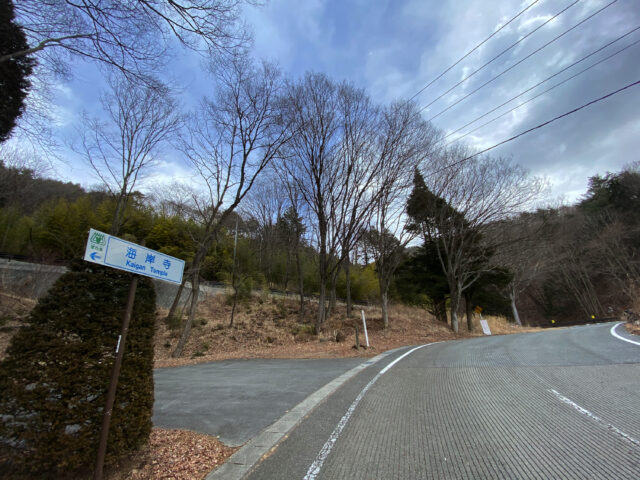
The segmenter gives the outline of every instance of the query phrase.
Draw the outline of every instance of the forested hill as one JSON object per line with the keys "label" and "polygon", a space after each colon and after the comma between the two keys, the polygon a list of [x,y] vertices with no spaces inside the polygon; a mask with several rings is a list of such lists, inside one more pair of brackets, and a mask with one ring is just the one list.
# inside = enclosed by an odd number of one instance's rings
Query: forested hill
{"label": "forested hill", "polygon": [[[639,247],[640,243],[640,173],[632,167],[621,172],[591,177],[588,189],[577,204],[522,214],[493,224],[504,244],[494,250],[476,282],[462,293],[470,306],[481,305],[490,312],[514,318],[517,313],[524,322],[536,324],[582,319],[612,317],[629,308],[637,308],[637,281],[640,277]],[[114,199],[105,192],[87,192],[78,185],[40,177],[31,170],[0,165],[0,251],[46,261],[67,261],[82,256],[89,227],[108,231],[113,217]],[[303,230],[302,219],[285,209],[269,210],[272,192],[264,188],[258,197],[263,204],[262,210],[254,204],[227,218],[205,260],[201,273],[203,280],[230,282],[231,278],[235,227],[238,219],[237,272],[240,293],[267,287],[297,292],[301,278],[305,292],[313,294],[319,290],[317,271],[318,254],[308,233],[300,234],[300,245],[296,247],[295,236]],[[193,258],[200,227],[195,218],[173,201],[148,197],[137,193],[128,207],[121,235],[134,241],[144,241],[149,247],[189,261]],[[406,303],[421,305],[439,317],[446,316],[450,292],[434,246],[424,241],[405,248],[390,291],[392,298]],[[364,235],[356,247],[349,274],[351,295],[355,301],[377,302],[379,294],[377,266],[369,252],[370,237]],[[342,272],[337,277],[335,292],[338,298],[346,297],[346,274]],[[299,271],[296,262],[296,252],[300,260]]]}
{"label": "forested hill", "polygon": [[18,210],[23,214],[32,214],[46,202],[64,198],[68,201],[75,201],[88,193],[80,185],[43,177],[37,174],[34,169],[8,166],[0,158],[0,207],[5,208],[10,207]]}

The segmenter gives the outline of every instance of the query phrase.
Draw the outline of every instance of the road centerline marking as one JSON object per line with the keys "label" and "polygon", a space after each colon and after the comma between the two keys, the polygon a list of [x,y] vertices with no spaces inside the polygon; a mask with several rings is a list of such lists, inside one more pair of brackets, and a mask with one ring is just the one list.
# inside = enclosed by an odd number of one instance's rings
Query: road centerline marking
{"label": "road centerline marking", "polygon": [[345,414],[340,420],[331,434],[329,438],[322,448],[314,461],[303,478],[303,480],[315,480],[321,469],[326,459],[329,455],[343,430],[360,402],[366,393],[377,381],[385,373],[401,360],[415,351],[422,348],[439,342],[432,342],[432,343],[421,345],[406,352],[391,362],[379,372],[373,378],[361,391],[350,406]]}
{"label": "road centerline marking", "polygon": [[630,443],[640,448],[640,441],[637,440],[611,424],[602,419],[583,407],[582,407],[568,398],[562,395],[554,389],[547,390],[562,402],[572,407],[580,413],[607,427],[607,429],[617,434]]}
{"label": "road centerline marking", "polygon": [[623,324],[623,322],[616,323],[618,324],[613,325],[611,329],[610,330],[611,335],[619,339],[629,343],[635,344],[640,346],[640,342],[635,341],[624,337],[620,335],[615,331],[618,326]]}

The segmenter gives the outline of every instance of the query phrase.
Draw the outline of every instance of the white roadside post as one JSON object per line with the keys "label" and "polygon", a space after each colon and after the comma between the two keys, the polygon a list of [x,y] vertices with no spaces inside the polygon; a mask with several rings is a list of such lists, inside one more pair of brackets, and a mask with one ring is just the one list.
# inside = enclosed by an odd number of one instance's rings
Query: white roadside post
{"label": "white roadside post", "polygon": [[490,328],[486,320],[482,318],[482,316],[480,313],[480,323],[484,334],[487,335],[492,335],[490,329]]}
{"label": "white roadside post", "polygon": [[481,313],[484,309],[479,305],[474,308],[474,312],[479,316],[479,321],[482,328],[484,334],[487,335],[491,335],[491,332],[488,323],[484,318],[483,320]]}
{"label": "white roadside post", "polygon": [[369,342],[367,330],[365,315],[364,310],[361,310],[363,325],[364,332],[365,336],[365,340],[367,349],[370,347]]}
{"label": "white roadside post", "polygon": [[[173,283],[181,284],[184,267],[184,261],[90,228],[89,236],[83,260]],[[94,476],[95,480],[102,480],[109,428],[119,375],[124,353],[126,339],[134,302],[138,279],[137,275],[132,278],[130,286],[121,330],[115,350],[116,355],[104,411],[95,471]]]}

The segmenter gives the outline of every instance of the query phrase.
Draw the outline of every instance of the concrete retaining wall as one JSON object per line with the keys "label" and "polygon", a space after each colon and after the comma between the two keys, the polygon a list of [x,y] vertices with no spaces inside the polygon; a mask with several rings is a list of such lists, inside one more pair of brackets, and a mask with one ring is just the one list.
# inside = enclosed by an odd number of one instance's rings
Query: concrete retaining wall
{"label": "concrete retaining wall", "polygon": [[[45,295],[58,278],[67,271],[67,267],[46,265],[0,259],[0,289],[28,298],[37,299]],[[178,289],[178,285],[157,280],[153,280],[156,291],[156,304],[158,308],[170,308]],[[198,300],[201,301],[208,295],[224,294],[229,290],[222,286],[213,286],[201,285]],[[188,282],[181,296],[181,303],[187,302],[191,289]]]}

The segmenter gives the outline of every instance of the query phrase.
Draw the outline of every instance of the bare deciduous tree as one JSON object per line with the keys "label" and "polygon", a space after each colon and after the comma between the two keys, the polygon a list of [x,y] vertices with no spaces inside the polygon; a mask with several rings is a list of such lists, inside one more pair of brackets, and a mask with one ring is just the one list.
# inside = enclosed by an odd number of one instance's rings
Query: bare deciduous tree
{"label": "bare deciduous tree", "polygon": [[419,175],[417,184],[422,194],[414,196],[411,214],[417,227],[427,241],[436,242],[439,259],[449,284],[451,324],[453,331],[458,332],[458,312],[462,295],[466,289],[473,285],[482,273],[492,268],[489,261],[501,239],[492,236],[496,231],[490,228],[492,224],[521,212],[536,198],[542,186],[540,179],[530,177],[523,168],[504,158],[476,157],[466,160],[469,151],[463,147],[455,147],[441,152],[430,159],[425,180]]}
{"label": "bare deciduous tree", "polygon": [[286,182],[292,184],[313,215],[317,238],[319,282],[319,304],[316,329],[322,328],[326,318],[326,287],[329,280],[331,258],[329,248],[331,206],[333,189],[339,184],[341,169],[338,160],[341,122],[339,116],[335,84],[324,75],[307,73],[300,82],[288,86],[286,111],[292,134],[292,139],[287,148],[287,156],[281,167]]}
{"label": "bare deciduous tree", "polygon": [[188,317],[173,356],[180,356],[188,338],[196,310],[199,288],[199,271],[207,253],[213,245],[220,226],[238,206],[255,184],[257,178],[274,158],[279,155],[291,134],[283,120],[281,109],[282,78],[280,72],[273,66],[266,63],[256,66],[248,57],[242,56],[218,65],[215,74],[217,81],[217,94],[215,102],[207,99],[198,115],[194,116],[189,138],[183,144],[184,151],[198,172],[206,190],[204,202],[197,205],[203,235],[198,241],[195,255],[168,315],[174,315],[185,281],[191,280],[192,294]]}
{"label": "bare deciduous tree", "polygon": [[544,273],[548,266],[549,258],[547,254],[550,247],[544,233],[546,224],[545,211],[534,213],[524,213],[514,218],[498,222],[488,226],[488,230],[493,230],[491,237],[500,239],[500,244],[496,247],[493,263],[507,270],[510,278],[503,292],[509,299],[513,317],[516,324],[522,325],[517,305],[519,296],[525,291],[528,286]]}
{"label": "bare deciduous tree", "polygon": [[241,209],[244,217],[253,220],[258,227],[256,234],[259,246],[258,258],[260,267],[266,272],[266,277],[269,287],[273,287],[273,266],[274,254],[278,244],[278,232],[276,228],[277,221],[283,215],[287,199],[287,191],[281,183],[275,172],[265,172],[242,202]]}
{"label": "bare deciduous tree", "polygon": [[154,86],[134,87],[124,77],[113,77],[110,81],[111,90],[102,96],[102,104],[107,116],[107,121],[85,117],[84,127],[81,133],[81,145],[78,150],[117,201],[110,233],[116,235],[123,224],[125,211],[129,198],[141,179],[157,159],[161,146],[170,139],[179,129],[181,124],[181,117],[167,87],[158,83]]}
{"label": "bare deciduous tree", "polygon": [[25,31],[29,45],[28,49],[9,53],[0,57],[0,62],[30,54],[38,54],[41,63],[47,63],[52,70],[62,73],[67,70],[67,60],[76,57],[83,57],[120,70],[139,79],[145,77],[165,59],[172,38],[191,49],[207,50],[211,53],[232,51],[246,44],[248,37],[239,20],[240,11],[244,0],[159,0],[113,1],[89,0],[78,2],[67,0],[22,0],[16,4],[17,20]]}
{"label": "bare deciduous tree", "polygon": [[375,154],[375,148],[380,112],[365,92],[345,83],[338,85],[337,94],[338,111],[341,124],[341,138],[337,156],[338,168],[337,180],[331,193],[329,224],[329,253],[336,261],[330,266],[331,274],[330,301],[327,316],[331,314],[336,302],[336,284],[341,265],[346,276],[347,316],[351,316],[350,255],[370,219],[380,192],[380,180],[383,165]]}
{"label": "bare deciduous tree", "polygon": [[378,180],[379,195],[376,202],[366,243],[376,263],[384,328],[389,327],[388,302],[389,290],[393,276],[401,261],[404,248],[415,238],[416,232],[405,228],[407,198],[409,194],[414,171],[431,153],[437,134],[436,130],[426,123],[418,116],[414,105],[404,102],[390,106],[385,112],[378,130],[377,151],[378,161],[381,166],[381,173]]}

